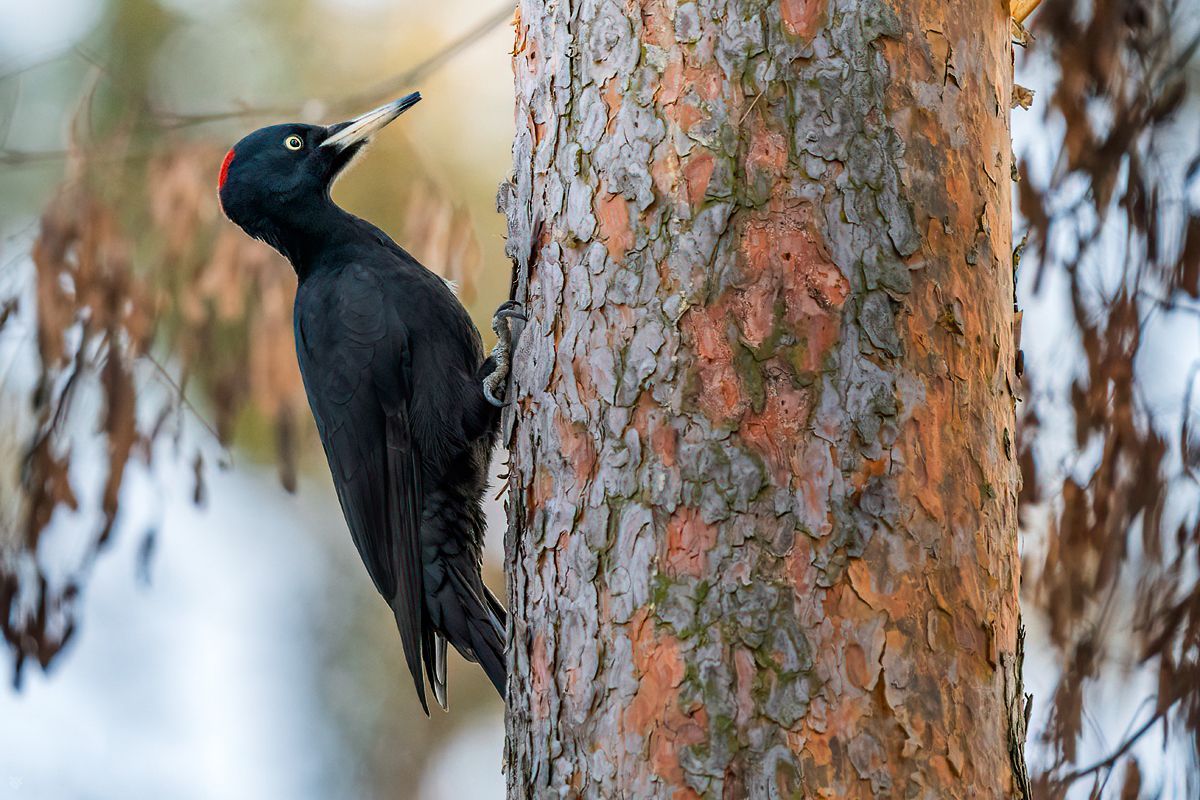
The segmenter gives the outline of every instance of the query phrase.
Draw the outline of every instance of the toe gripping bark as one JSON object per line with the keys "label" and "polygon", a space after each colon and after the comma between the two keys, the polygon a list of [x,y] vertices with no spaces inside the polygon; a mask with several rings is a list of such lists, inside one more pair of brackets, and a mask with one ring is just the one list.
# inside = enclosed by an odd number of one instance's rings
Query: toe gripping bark
{"label": "toe gripping bark", "polygon": [[513,321],[524,324],[526,318],[520,304],[510,300],[501,305],[493,315],[492,326],[498,340],[490,355],[496,367],[483,379],[483,393],[488,402],[497,407],[503,407],[507,402],[507,389],[510,372],[512,347],[519,335],[521,324],[514,326]]}

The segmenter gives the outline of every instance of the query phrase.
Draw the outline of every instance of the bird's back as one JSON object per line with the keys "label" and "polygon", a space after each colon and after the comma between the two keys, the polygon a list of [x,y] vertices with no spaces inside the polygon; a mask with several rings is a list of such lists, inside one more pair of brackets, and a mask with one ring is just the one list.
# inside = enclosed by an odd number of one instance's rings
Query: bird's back
{"label": "bird's back", "polygon": [[[414,616],[419,617],[411,638],[433,637],[411,647],[426,659],[426,670],[440,703],[445,701],[445,637],[469,658],[482,662],[502,692],[503,611],[479,577],[485,522],[481,501],[487,486],[487,471],[495,428],[474,434],[464,424],[466,399],[480,394],[476,375],[484,359],[479,333],[448,285],[394,245],[382,244],[344,249],[338,262],[319,264],[300,282],[295,305],[296,348],[305,386],[347,522],[356,546],[378,590],[392,605],[403,635]],[[420,611],[401,609],[411,586],[419,585]]]}
{"label": "bird's back", "polygon": [[[376,369],[388,367],[382,362],[404,360],[409,380],[397,389],[406,393],[423,429],[413,431],[427,448],[426,458],[435,463],[446,456],[446,444],[455,444],[458,421],[448,418],[458,404],[449,401],[461,397],[484,359],[481,337],[468,313],[446,282],[425,267],[376,228],[363,221],[358,243],[328,253],[301,282],[296,296],[295,315],[297,353],[308,388],[309,376],[335,376],[346,369],[344,361],[351,350],[370,344]],[[379,314],[381,341],[364,341],[374,333],[363,328]]]}

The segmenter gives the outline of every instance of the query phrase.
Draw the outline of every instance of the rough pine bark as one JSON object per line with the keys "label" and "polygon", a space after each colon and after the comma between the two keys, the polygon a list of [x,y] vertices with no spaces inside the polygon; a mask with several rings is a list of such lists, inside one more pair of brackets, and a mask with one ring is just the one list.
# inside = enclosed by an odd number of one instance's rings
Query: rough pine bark
{"label": "rough pine bark", "polygon": [[1010,202],[1011,51],[1007,1],[999,0],[519,0],[514,63],[517,100],[513,180],[500,189],[518,274],[514,290],[531,314],[517,351],[507,435],[513,458],[508,551],[512,615],[507,764],[510,797],[736,798],[749,797],[1015,797],[1025,785],[1018,643],[1013,307]]}

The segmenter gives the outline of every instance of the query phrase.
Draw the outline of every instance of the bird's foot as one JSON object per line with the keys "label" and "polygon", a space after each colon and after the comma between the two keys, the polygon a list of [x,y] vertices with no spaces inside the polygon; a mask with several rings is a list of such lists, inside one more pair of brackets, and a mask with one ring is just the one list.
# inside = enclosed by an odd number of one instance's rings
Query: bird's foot
{"label": "bird's foot", "polygon": [[503,407],[506,403],[507,386],[511,367],[511,353],[515,338],[512,320],[524,322],[526,318],[520,304],[514,301],[507,301],[498,308],[493,317],[492,326],[497,336],[497,343],[492,351],[491,356],[495,364],[493,371],[483,379],[482,391],[487,401],[494,406]]}

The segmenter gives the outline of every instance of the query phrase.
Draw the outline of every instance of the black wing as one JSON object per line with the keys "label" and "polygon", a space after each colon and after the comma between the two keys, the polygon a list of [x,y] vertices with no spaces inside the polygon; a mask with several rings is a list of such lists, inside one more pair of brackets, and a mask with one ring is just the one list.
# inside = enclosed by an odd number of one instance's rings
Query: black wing
{"label": "black wing", "polygon": [[[364,268],[351,266],[341,271],[329,286],[304,287],[310,296],[296,314],[297,349],[305,386],[344,515],[357,549],[375,585],[393,609],[407,661],[421,704],[428,714],[421,652],[432,667],[434,635],[424,612],[419,530],[422,509],[421,460],[410,426],[409,401],[411,394],[410,366],[405,329],[390,307],[376,277]],[[440,701],[442,677],[431,668],[429,677]]]}

